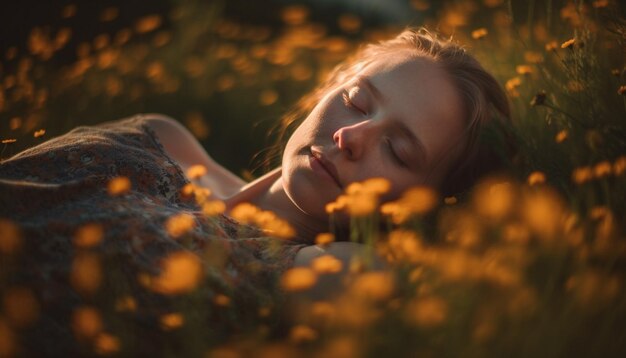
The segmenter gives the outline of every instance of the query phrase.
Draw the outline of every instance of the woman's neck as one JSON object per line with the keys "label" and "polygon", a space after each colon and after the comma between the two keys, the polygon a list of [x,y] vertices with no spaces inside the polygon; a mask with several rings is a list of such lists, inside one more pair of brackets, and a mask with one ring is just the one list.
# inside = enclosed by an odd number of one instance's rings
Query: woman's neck
{"label": "woman's neck", "polygon": [[317,234],[328,229],[328,223],[317,220],[305,213],[292,202],[285,191],[282,182],[280,167],[272,171],[242,187],[236,194],[225,200],[226,206],[226,215],[236,206],[241,203],[248,202],[264,210],[273,212],[282,219],[287,220],[296,231],[296,236],[309,242],[313,242]]}

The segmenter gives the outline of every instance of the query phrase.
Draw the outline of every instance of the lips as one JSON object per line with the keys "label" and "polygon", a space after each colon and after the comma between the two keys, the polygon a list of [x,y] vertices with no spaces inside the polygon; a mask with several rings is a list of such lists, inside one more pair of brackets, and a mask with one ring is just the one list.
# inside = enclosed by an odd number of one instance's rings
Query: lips
{"label": "lips", "polygon": [[314,160],[321,164],[323,168],[334,180],[339,187],[343,189],[343,185],[340,183],[338,172],[334,164],[326,159],[322,152],[317,147],[311,147],[311,154]]}

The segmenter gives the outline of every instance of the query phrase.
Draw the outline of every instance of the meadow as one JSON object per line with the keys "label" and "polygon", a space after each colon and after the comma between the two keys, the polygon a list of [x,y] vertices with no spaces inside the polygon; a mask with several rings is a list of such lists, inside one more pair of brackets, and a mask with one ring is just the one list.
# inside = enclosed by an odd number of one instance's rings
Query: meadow
{"label": "meadow", "polygon": [[[392,36],[408,25],[429,27],[464,44],[493,73],[507,91],[513,114],[511,129],[519,149],[507,175],[488,178],[463,197],[442,197],[428,188],[414,188],[397,201],[379,205],[377,197],[387,189],[383,179],[354,184],[328,208],[352,215],[350,240],[363,242],[387,260],[392,269],[387,272],[368,271],[368,257],[353,260],[340,295],[331,300],[299,300],[297,309],[285,310],[278,303],[298,297],[323,276],[341,271],[341,263],[329,257],[319,258],[311,267],[288,270],[276,281],[275,301],[254,304],[254,310],[237,307],[227,294],[214,295],[189,256],[171,257],[160,275],[143,285],[168,301],[152,328],[127,329],[141,310],[132,296],[98,288],[115,273],[99,266],[115,267],[115,258],[88,259],[84,251],[97,255],[98,233],[84,231],[73,267],[72,285],[89,303],[77,307],[69,319],[72,332],[86,355],[129,356],[141,351],[150,339],[160,339],[163,356],[270,357],[450,356],[615,357],[626,354],[626,62],[626,20],[617,0],[512,1],[506,0],[409,1],[412,20],[401,24],[387,23],[337,7],[328,14],[307,3],[271,2],[262,17],[232,15],[245,8],[245,2],[170,0],[167,8],[128,19],[119,6],[101,6],[89,20],[107,31],[87,35],[71,23],[84,15],[80,2],[60,5],[53,24],[32,27],[26,41],[6,48],[0,55],[0,160],[80,125],[91,125],[144,112],[161,112],[180,120],[216,160],[249,181],[278,164],[273,148],[279,140],[281,117],[338,63],[362,44]],[[20,270],[20,231],[8,220],[0,219],[0,298],[0,356],[17,356],[36,330],[41,311],[38,288],[12,282],[11,273]],[[273,217],[255,220],[256,208],[244,208],[234,217],[274,228],[281,222]],[[335,239],[332,227],[317,239],[321,246]],[[228,330],[206,329],[207,322],[229,322]],[[184,235],[187,226],[183,220],[171,224]],[[201,205],[206,206],[198,187],[190,187]],[[197,277],[181,282],[174,276]],[[379,232],[380,222],[389,230]]]}

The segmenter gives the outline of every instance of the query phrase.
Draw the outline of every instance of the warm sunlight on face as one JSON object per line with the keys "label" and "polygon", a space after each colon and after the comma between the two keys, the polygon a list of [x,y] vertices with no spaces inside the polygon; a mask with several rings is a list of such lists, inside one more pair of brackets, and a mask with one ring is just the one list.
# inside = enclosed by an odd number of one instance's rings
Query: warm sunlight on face
{"label": "warm sunlight on face", "polygon": [[414,185],[424,184],[436,187],[440,184],[453,160],[458,156],[463,143],[464,117],[462,101],[448,74],[430,59],[416,57],[414,52],[408,49],[398,51],[388,56],[383,56],[367,65],[345,84],[329,92],[317,105],[289,139],[283,156],[282,179],[285,190],[292,201],[303,211],[319,219],[325,218],[324,205],[336,198],[349,183],[375,177],[384,177],[392,183],[392,190],[384,199],[389,200],[397,197],[405,190]]}

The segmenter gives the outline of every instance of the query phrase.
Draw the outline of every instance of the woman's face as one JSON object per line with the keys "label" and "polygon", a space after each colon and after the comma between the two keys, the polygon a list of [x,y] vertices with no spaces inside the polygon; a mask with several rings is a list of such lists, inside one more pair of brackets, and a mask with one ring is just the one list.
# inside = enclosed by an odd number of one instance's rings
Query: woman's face
{"label": "woman's face", "polygon": [[282,181],[284,189],[291,201],[305,213],[319,220],[326,220],[325,205],[340,195],[348,184],[374,177],[384,177],[390,181],[392,189],[382,200],[393,200],[408,188],[420,184],[438,187],[452,161],[458,156],[463,143],[464,117],[463,107],[460,95],[445,72],[430,60],[417,57],[408,49],[397,51],[391,56],[382,56],[365,66],[352,78],[348,78],[346,83],[328,92],[289,139],[284,152],[282,166]]}

